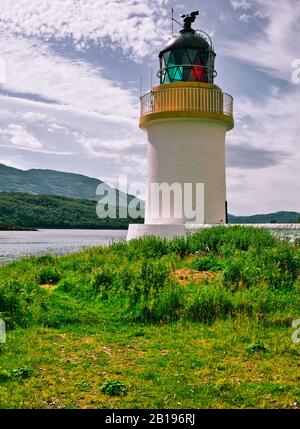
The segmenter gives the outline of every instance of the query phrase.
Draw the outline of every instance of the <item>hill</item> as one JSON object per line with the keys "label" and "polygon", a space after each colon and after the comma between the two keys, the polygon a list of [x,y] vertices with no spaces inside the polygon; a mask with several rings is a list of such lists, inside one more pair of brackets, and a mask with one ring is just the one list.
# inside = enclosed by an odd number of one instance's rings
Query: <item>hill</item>
{"label": "hill", "polygon": [[[96,192],[97,186],[105,182],[98,179],[85,176],[79,174],[62,172],[53,170],[31,169],[26,171],[0,164],[0,192],[15,192],[36,195],[53,195],[79,199],[92,200],[98,200]],[[132,200],[133,196],[129,195],[128,201]],[[115,204],[115,201],[111,201],[111,204]]]}
{"label": "hill", "polygon": [[[45,228],[61,228],[122,229],[126,229],[129,223],[135,223],[137,222],[129,219],[99,219],[96,214],[96,201],[82,199],[68,198],[60,196],[44,195],[35,195],[20,193],[10,193],[2,192],[0,195],[0,229]],[[300,213],[294,212],[279,212],[263,215],[258,215],[241,217],[229,215],[229,221],[231,224],[277,223],[296,223],[300,217]],[[138,222],[142,222],[141,218]]]}
{"label": "hill", "polygon": [[[3,229],[6,221],[6,227],[17,226],[25,228],[31,227],[68,228],[78,228],[82,227],[91,228],[108,227],[113,228],[126,227],[128,221],[113,219],[108,222],[97,218],[95,212],[96,190],[98,186],[104,182],[98,179],[74,173],[68,173],[52,170],[32,169],[26,171],[0,164],[0,220]],[[299,223],[300,213],[284,211],[274,213],[245,216],[236,216],[229,214],[229,223],[234,224],[285,223]],[[129,202],[135,197],[117,191],[117,195],[121,195]],[[115,206],[115,201],[111,200],[109,204]],[[145,203],[141,201],[142,207]]]}
{"label": "hill", "polygon": [[276,213],[264,214],[260,214],[249,216],[239,216],[229,215],[229,223],[234,224],[252,224],[275,223],[299,223],[300,219],[300,213],[296,212],[281,211]]}
{"label": "hill", "polygon": [[94,229],[127,229],[129,223],[136,223],[139,221],[133,221],[129,219],[99,219],[96,214],[97,201],[74,199],[59,196],[39,195],[34,195],[19,193],[0,193],[0,229],[41,228],[70,228],[83,229],[87,228]]}

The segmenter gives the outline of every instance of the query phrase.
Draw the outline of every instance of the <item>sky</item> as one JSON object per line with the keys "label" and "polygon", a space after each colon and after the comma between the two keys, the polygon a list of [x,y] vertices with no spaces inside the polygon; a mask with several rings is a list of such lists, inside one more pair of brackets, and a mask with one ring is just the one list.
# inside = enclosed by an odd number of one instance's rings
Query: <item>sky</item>
{"label": "sky", "polygon": [[[172,0],[0,0],[0,163],[22,169],[39,168],[72,172],[98,178],[116,186],[119,175],[127,174],[130,183],[145,182],[147,137],[138,127],[140,91],[147,92],[152,84],[157,84],[158,54],[171,36],[170,9],[174,7],[174,16],[179,19],[180,15],[196,10],[200,11],[196,27],[204,30],[211,35],[216,53],[216,69],[218,73],[215,83],[234,97],[235,128],[226,136],[227,194],[229,212],[236,215],[246,215],[284,210],[300,212],[300,78],[300,44],[300,0],[295,0]],[[174,34],[180,30],[175,23]]]}

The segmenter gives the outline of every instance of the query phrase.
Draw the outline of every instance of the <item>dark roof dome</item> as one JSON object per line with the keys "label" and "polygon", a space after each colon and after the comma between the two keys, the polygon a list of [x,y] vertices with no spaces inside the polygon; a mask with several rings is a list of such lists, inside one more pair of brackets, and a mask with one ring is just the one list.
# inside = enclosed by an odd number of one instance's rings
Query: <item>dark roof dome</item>
{"label": "dark roof dome", "polygon": [[192,48],[204,50],[210,49],[210,46],[208,42],[200,35],[196,33],[189,32],[185,32],[182,34],[180,34],[176,37],[169,40],[167,44],[162,50],[160,53],[161,54],[168,50],[172,49],[172,50],[176,49],[187,48]]}

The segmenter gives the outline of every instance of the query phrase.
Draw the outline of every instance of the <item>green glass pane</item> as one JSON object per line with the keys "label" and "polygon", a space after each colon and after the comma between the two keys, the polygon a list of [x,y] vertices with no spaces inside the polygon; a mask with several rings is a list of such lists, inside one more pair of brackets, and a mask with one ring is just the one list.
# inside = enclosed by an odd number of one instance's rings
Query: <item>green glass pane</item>
{"label": "green glass pane", "polygon": [[172,81],[173,81],[173,79],[175,72],[176,68],[175,67],[173,68],[169,68],[168,71],[169,80]]}
{"label": "green glass pane", "polygon": [[206,64],[208,60],[209,56],[209,55],[204,53],[200,56],[201,60],[201,64]]}
{"label": "green glass pane", "polygon": [[176,68],[177,64],[173,62],[169,62],[167,66],[170,68],[175,66]]}
{"label": "green glass pane", "polygon": [[197,56],[198,50],[196,49],[188,49],[187,52],[190,59],[190,63],[193,64],[195,64],[195,61]]}
{"label": "green glass pane", "polygon": [[167,67],[169,78],[169,80],[172,82],[173,81],[176,70],[176,64],[169,62]]}
{"label": "green glass pane", "polygon": [[168,69],[166,70],[165,79],[165,83],[168,83],[173,81],[173,79],[174,69]]}
{"label": "green glass pane", "polygon": [[171,51],[169,51],[169,56],[168,60],[167,65],[176,64],[175,58],[173,52]]}
{"label": "green glass pane", "polygon": [[174,66],[176,67],[172,67],[168,69],[169,78],[170,82],[173,82],[178,80],[182,80],[180,76],[180,73],[178,71],[178,67]]}
{"label": "green glass pane", "polygon": [[165,72],[164,75],[163,83],[169,83],[170,81],[169,75],[168,72]]}
{"label": "green glass pane", "polygon": [[188,65],[186,64],[191,64],[191,61],[189,56],[188,55],[187,50],[185,50],[182,58],[182,64]]}
{"label": "green glass pane", "polygon": [[174,56],[174,62],[178,65],[180,65],[184,63],[183,61],[183,57],[185,53],[185,49],[175,49],[172,52]]}
{"label": "green glass pane", "polygon": [[178,67],[174,69],[175,71],[173,79],[176,81],[182,81],[183,69],[183,67]]}
{"label": "green glass pane", "polygon": [[197,51],[197,52],[194,59],[194,64],[202,64],[202,61],[201,56],[199,51]]}
{"label": "green glass pane", "polygon": [[168,51],[163,54],[163,58],[166,64],[168,64],[171,51]]}
{"label": "green glass pane", "polygon": [[184,81],[188,81],[190,80],[189,78],[191,69],[193,68],[189,67],[184,67],[183,74],[183,79]]}

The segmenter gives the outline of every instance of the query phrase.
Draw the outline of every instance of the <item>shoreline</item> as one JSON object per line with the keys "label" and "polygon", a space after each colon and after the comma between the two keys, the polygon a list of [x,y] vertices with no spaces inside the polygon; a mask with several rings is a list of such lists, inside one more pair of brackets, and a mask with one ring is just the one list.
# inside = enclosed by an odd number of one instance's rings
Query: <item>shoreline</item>
{"label": "shoreline", "polygon": [[61,230],[47,229],[42,229],[33,232],[29,231],[0,231],[0,265],[4,264],[24,258],[43,255],[45,254],[62,255],[73,253],[90,248],[103,246],[107,246],[115,242],[125,240],[127,232],[123,230],[80,230],[76,229],[72,230],[68,229]]}
{"label": "shoreline", "polygon": [[[32,256],[38,256],[48,254],[61,256],[78,252],[83,251],[88,248],[109,246],[115,242],[126,240],[126,230],[122,229],[117,230],[115,229],[54,229],[41,229],[33,231],[41,233],[36,235],[30,235],[30,230],[9,230],[0,231],[0,243],[6,244],[2,246],[3,250],[0,254],[0,265],[10,263],[18,260],[22,258],[29,258]],[[286,239],[292,243],[300,239],[300,224],[255,224],[250,226],[256,229],[264,229],[275,235],[280,239]],[[189,225],[188,235],[195,233],[196,229],[200,230],[209,229],[216,225]],[[228,224],[226,230],[239,225],[234,224]],[[33,239],[35,246],[28,252],[30,246]],[[242,224],[238,226],[249,227],[249,224]],[[25,245],[27,249],[24,254],[22,249]],[[54,242],[52,239],[52,230],[54,234]],[[59,237],[57,244],[55,238],[56,236]],[[78,239],[82,244],[78,246]],[[26,232],[26,234],[17,234],[19,233]],[[6,247],[11,245],[11,248]],[[55,231],[57,232],[55,237]],[[17,240],[14,244],[15,239]]]}
{"label": "shoreline", "polygon": [[6,227],[1,227],[0,225],[0,232],[3,231],[17,231],[15,232],[22,231],[38,231],[38,229],[34,228],[29,228],[31,227],[26,228],[20,227],[14,227],[10,226]]}
{"label": "shoreline", "polygon": [[31,227],[26,228],[20,227],[12,228],[1,228],[0,226],[0,232],[3,231],[14,231],[19,232],[26,231],[30,231],[51,230],[76,230],[81,231],[79,230],[94,231],[108,231],[110,230],[115,231],[119,230],[121,231],[125,231],[129,228],[128,227],[124,228],[116,228],[110,227],[106,228],[92,227],[94,228],[74,227],[37,227],[29,228]]}
{"label": "shoreline", "polygon": [[[300,230],[300,223],[230,223],[226,224],[186,224],[186,229],[192,231],[199,230],[221,226],[228,227],[244,226],[247,227],[260,228],[264,228],[270,230]],[[79,230],[88,231],[124,231],[128,230],[128,226],[126,227],[100,227],[54,227],[20,227],[18,226],[14,227],[10,226],[6,227],[0,227],[0,231],[13,231],[17,232],[28,231],[53,230],[74,230],[81,231]]]}

